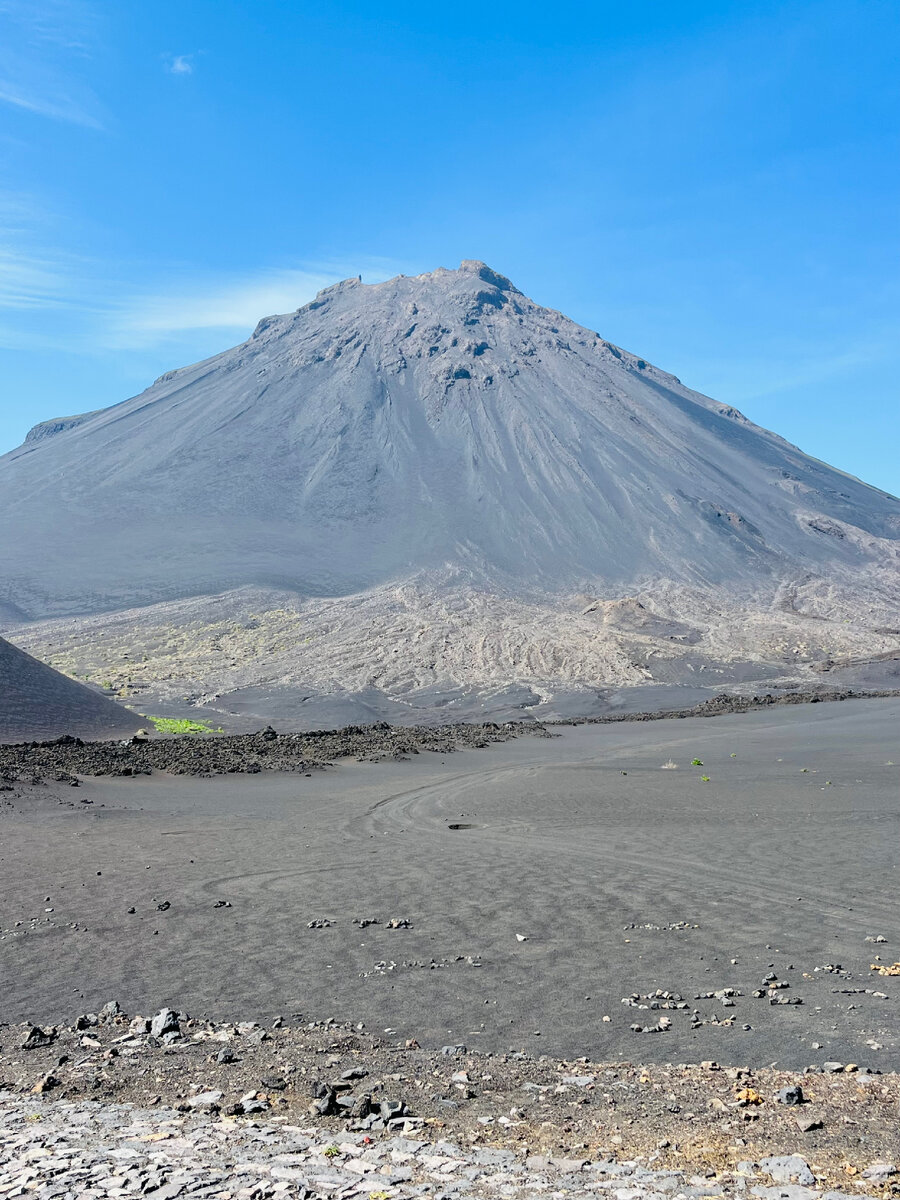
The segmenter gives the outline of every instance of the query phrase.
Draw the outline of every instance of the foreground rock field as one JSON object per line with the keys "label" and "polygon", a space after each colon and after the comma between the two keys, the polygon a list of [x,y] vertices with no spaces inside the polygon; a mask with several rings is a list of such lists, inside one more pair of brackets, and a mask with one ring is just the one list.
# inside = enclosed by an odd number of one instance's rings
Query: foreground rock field
{"label": "foreground rock field", "polygon": [[425,1195],[450,1197],[607,1196],[620,1200],[666,1197],[748,1196],[768,1200],[812,1200],[899,1195],[898,1076],[862,1073],[851,1064],[828,1064],[803,1074],[690,1064],[645,1067],[473,1052],[460,1044],[430,1052],[327,1021],[298,1025],[208,1022],[165,1009],[149,1018],[128,1016],[112,1001],[98,1014],[82,1014],[69,1028],[0,1027],[0,1196],[66,1200],[131,1196],[170,1200],[183,1196],[232,1198],[365,1196],[377,1200]]}

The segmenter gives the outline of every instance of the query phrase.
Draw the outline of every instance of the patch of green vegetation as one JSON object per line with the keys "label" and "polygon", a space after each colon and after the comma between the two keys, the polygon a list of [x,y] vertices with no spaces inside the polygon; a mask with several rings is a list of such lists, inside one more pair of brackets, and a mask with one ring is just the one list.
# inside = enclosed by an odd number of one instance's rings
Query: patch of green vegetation
{"label": "patch of green vegetation", "polygon": [[146,719],[152,723],[157,732],[179,736],[197,736],[207,734],[219,734],[224,733],[224,729],[213,727],[203,722],[186,719],[146,716]]}
{"label": "patch of green vegetation", "polygon": [[698,758],[694,758],[691,762],[691,766],[704,766],[703,761]]}

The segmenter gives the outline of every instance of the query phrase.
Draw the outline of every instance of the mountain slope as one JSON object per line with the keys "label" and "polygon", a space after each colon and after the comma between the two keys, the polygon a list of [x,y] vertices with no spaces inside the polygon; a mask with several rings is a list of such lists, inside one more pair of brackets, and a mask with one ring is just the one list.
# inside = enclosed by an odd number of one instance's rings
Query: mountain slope
{"label": "mountain slope", "polygon": [[53,738],[67,734],[84,738],[99,738],[134,733],[142,723],[137,716],[122,706],[58,672],[0,638],[0,743]]}
{"label": "mountain slope", "polygon": [[345,595],[428,571],[453,569],[489,588],[553,592],[625,587],[661,577],[685,583],[745,586],[803,569],[850,568],[898,554],[900,502],[820,462],[551,310],[540,308],[484,264],[366,286],[353,279],[328,289],[296,313],[263,319],[248,342],[198,365],[168,373],[138,397],[85,417],[46,422],[18,449],[0,459],[0,552],[6,568],[0,598],[34,617],[109,610],[252,585],[285,588],[309,595]]}
{"label": "mountain slope", "polygon": [[159,711],[204,712],[226,727],[274,719],[296,724],[589,712],[618,701],[614,689],[658,685],[698,694],[720,686],[891,685],[900,678],[900,501],[826,465],[561,315],[536,305],[483,263],[465,261],[460,268],[368,286],[348,279],[294,313],[263,319],[246,343],[199,364],[167,373],[139,396],[105,410],[43,422],[0,463],[0,625],[23,647],[83,679],[113,681],[117,691]]}

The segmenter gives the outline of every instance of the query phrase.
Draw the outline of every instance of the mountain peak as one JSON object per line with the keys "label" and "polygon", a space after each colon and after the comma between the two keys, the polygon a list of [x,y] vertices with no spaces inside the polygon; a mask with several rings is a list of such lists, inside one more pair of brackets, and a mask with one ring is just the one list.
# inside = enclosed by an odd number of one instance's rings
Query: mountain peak
{"label": "mountain peak", "polygon": [[362,275],[353,277],[349,277],[319,290],[316,296],[316,300],[337,295],[355,288],[362,286]]}
{"label": "mountain peak", "polygon": [[513,292],[520,295],[522,294],[507,277],[495,271],[481,260],[462,260],[459,269],[460,273],[477,275],[481,280],[499,288],[500,290]]}
{"label": "mountain peak", "polygon": [[481,260],[464,260],[459,267],[364,286],[358,277],[335,283],[297,311],[263,319],[249,340],[208,360],[164,375],[144,393],[108,410],[44,424],[25,448],[0,459],[0,559],[6,566],[1,596],[31,615],[116,608],[246,586],[275,586],[334,596],[445,569],[467,571],[486,585],[596,594],[651,578],[740,589],[787,573],[882,561],[897,555],[899,503],[835,471],[565,317],[530,300]]}

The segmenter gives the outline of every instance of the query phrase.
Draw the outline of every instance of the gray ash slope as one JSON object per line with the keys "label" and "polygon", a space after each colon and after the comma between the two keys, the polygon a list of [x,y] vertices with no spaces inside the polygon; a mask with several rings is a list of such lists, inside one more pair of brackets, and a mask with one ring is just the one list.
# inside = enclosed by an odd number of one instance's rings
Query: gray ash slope
{"label": "gray ash slope", "polygon": [[67,734],[88,738],[110,737],[134,732],[140,724],[139,718],[122,706],[58,672],[0,638],[0,742],[15,742],[36,738],[55,738]]}
{"label": "gray ash slope", "polygon": [[326,290],[294,314],[262,320],[248,342],[197,365],[168,373],[138,397],[80,419],[49,422],[0,462],[6,598],[33,617],[118,608],[250,585],[287,587],[306,593],[347,594],[450,563],[481,579],[560,591],[659,576],[700,584],[755,580],[797,566],[856,565],[900,537],[899,501],[806,456],[793,446],[562,316],[532,303],[504,278],[478,262],[460,268],[368,286],[351,279]]}
{"label": "gray ash slope", "polygon": [[[460,268],[371,285],[345,280],[294,313],[263,319],[246,343],[199,364],[170,372],[140,395],[110,409],[39,424],[22,447],[0,458],[1,625],[21,645],[62,668],[167,702],[280,719],[311,699],[331,713],[329,696],[360,697],[337,708],[399,719],[396,709],[501,713],[542,704],[567,688],[566,713],[580,710],[584,688],[810,679],[817,670],[842,669],[841,685],[893,686],[900,650],[900,501],[803,454],[799,449],[552,310],[539,307],[482,262],[464,262]],[[857,670],[878,661],[877,678]]]}

